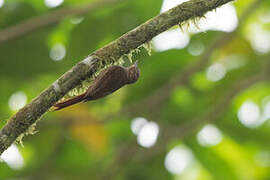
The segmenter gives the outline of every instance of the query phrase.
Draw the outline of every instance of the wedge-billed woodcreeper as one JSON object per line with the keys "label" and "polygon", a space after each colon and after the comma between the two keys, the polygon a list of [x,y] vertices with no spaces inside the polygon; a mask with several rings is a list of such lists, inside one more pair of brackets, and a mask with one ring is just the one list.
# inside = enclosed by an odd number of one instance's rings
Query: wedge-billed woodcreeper
{"label": "wedge-billed woodcreeper", "polygon": [[128,67],[124,67],[115,65],[108,68],[99,73],[99,74],[94,80],[93,84],[88,88],[86,92],[80,95],[74,97],[63,102],[56,103],[54,106],[55,110],[59,110],[77,103],[89,101],[99,99],[110,94],[111,94],[125,85],[135,83],[138,79],[140,75],[140,71],[137,64],[137,60],[132,66]]}

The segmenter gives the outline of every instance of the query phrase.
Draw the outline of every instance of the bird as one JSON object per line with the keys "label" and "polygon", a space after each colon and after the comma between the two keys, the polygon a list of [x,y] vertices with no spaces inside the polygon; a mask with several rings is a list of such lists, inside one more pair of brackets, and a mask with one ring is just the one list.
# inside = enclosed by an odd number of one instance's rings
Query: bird
{"label": "bird", "polygon": [[82,94],[69,99],[63,102],[60,102],[53,105],[55,109],[53,110],[59,110],[81,102],[85,102],[99,99],[111,94],[116,91],[122,87],[126,85],[135,83],[138,79],[140,75],[140,71],[138,67],[138,61],[136,61],[133,65],[129,67],[125,67],[117,65],[115,65],[111,66],[100,72],[86,92]]}

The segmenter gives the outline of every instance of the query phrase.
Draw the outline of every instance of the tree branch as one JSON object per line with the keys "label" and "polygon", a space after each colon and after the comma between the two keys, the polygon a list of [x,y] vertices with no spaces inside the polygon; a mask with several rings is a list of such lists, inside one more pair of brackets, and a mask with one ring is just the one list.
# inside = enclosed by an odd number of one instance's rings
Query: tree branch
{"label": "tree branch", "polygon": [[102,0],[94,3],[91,3],[73,7],[61,8],[63,9],[56,10],[47,14],[32,18],[7,28],[0,31],[0,44],[1,44],[9,40],[15,39],[19,37],[27,34],[56,23],[60,21],[69,16],[72,16],[85,14],[99,7],[116,2],[118,1],[116,0]]}
{"label": "tree branch", "polygon": [[[103,175],[103,179],[108,179],[108,177],[114,177],[117,173],[121,167],[129,161],[133,157],[139,152],[141,152],[140,157],[145,160],[145,156],[149,157],[161,152],[164,152],[166,146],[170,139],[176,137],[181,139],[189,135],[195,131],[204,123],[208,121],[216,121],[216,119],[222,115],[234,97],[242,91],[256,83],[261,81],[264,79],[263,74],[252,78],[248,78],[239,82],[233,86],[232,90],[227,93],[223,99],[221,99],[219,103],[203,117],[194,119],[184,124],[179,127],[171,128],[165,128],[165,129],[161,138],[158,145],[157,145],[149,151],[145,150],[140,151],[135,139],[128,143],[123,145],[119,150],[112,164],[105,170],[106,174]],[[163,107],[164,102],[168,97],[170,93],[176,86],[183,85],[188,82],[191,76],[195,73],[201,70],[209,61],[211,54],[220,48],[232,41],[242,27],[250,16],[261,4],[265,0],[255,0],[251,2],[241,15],[239,19],[239,24],[237,28],[232,32],[228,33],[223,33],[212,43],[208,47],[193,65],[187,67],[176,75],[167,83],[159,89],[155,91],[152,95],[143,100],[130,105],[126,108],[119,112],[133,115],[138,111],[134,112],[134,106],[143,107],[148,106],[150,113],[152,110],[156,114],[161,110],[156,110]],[[128,151],[132,149],[134,151]]]}
{"label": "tree branch", "polygon": [[98,71],[101,66],[115,62],[122,56],[129,53],[132,50],[151,40],[155,36],[167,30],[173,26],[192,18],[197,17],[202,17],[207,12],[214,9],[223,4],[230,2],[231,0],[191,0],[181,4],[149,20],[145,23],[125,34],[118,39],[93,53],[73,67],[71,70],[67,72],[28,104],[17,112],[14,116],[11,117],[6,125],[0,130],[0,154],[14,142],[18,136],[27,131],[29,127],[37,121],[43,114],[69,91],[74,88],[87,78],[88,78]]}
{"label": "tree branch", "polygon": [[[241,15],[239,19],[239,24],[237,28],[233,31],[228,33],[226,32],[222,33],[214,42],[210,44],[207,48],[199,57],[194,64],[186,67],[182,70],[178,72],[165,84],[154,92],[149,96],[141,101],[132,104],[127,108],[122,111],[126,112],[131,115],[138,112],[142,110],[142,108],[147,111],[154,112],[161,112],[160,109],[164,106],[162,106],[172,92],[174,88],[178,86],[185,85],[189,80],[193,74],[201,70],[209,63],[211,55],[218,49],[226,45],[233,40],[238,33],[242,26],[250,16],[264,0],[255,0],[249,5]],[[136,111],[134,107],[141,107],[140,109],[136,108]]]}

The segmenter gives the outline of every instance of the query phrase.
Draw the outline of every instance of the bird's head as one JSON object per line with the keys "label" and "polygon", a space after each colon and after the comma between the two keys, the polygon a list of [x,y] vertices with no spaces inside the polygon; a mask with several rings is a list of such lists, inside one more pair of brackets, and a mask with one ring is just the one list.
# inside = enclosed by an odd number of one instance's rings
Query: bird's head
{"label": "bird's head", "polygon": [[138,79],[140,75],[140,71],[138,67],[138,61],[136,61],[133,65],[128,68],[128,82],[126,83],[130,84],[135,83]]}

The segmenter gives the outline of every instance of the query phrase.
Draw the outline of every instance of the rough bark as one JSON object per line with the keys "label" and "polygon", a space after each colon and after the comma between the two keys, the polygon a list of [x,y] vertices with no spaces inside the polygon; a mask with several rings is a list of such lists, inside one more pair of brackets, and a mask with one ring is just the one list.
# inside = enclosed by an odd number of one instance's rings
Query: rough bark
{"label": "rough bark", "polygon": [[205,13],[233,0],[191,0],[181,4],[151,19],[102,48],[91,54],[86,58],[74,66],[71,70],[67,72],[28,104],[17,112],[14,116],[12,116],[4,127],[0,130],[0,155],[6,149],[15,141],[17,137],[26,132],[30,126],[36,122],[41,116],[47,112],[49,108],[65,95],[69,91],[81,83],[85,79],[90,77],[99,70],[101,66],[115,62],[122,56],[137,48],[150,40],[157,35],[167,30],[173,26],[186,21],[187,20],[197,17],[202,17]]}

